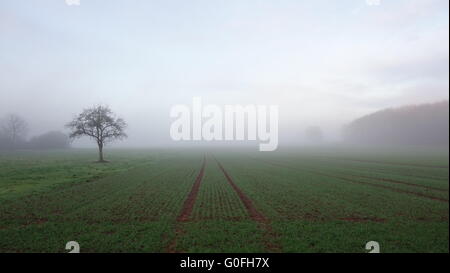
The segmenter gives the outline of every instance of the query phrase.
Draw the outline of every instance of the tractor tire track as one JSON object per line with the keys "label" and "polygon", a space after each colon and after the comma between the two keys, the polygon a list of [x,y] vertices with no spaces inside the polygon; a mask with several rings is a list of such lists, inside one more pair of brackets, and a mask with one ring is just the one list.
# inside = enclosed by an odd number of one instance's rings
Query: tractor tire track
{"label": "tractor tire track", "polygon": [[404,181],[387,178],[379,178],[361,175],[351,175],[352,177],[356,177],[369,179],[377,181],[381,181],[395,184],[399,184],[404,185],[421,188],[428,190],[431,190],[443,192],[449,192],[449,190],[447,189],[439,188],[430,186],[422,185]]}
{"label": "tractor tire track", "polygon": [[344,177],[332,175],[321,172],[309,170],[288,166],[275,162],[264,160],[258,160],[264,162],[271,165],[281,167],[298,171],[307,172],[318,175],[333,178],[342,180],[348,182],[376,187],[390,190],[395,192],[408,194],[437,201],[444,202],[448,203],[450,201],[447,199],[433,196],[417,192],[405,190],[400,189],[385,185],[377,184],[378,183],[365,182],[348,178],[349,177]]}
{"label": "tractor tire track", "polygon": [[235,184],[232,178],[219,161],[215,157],[214,159],[223,173],[230,185],[236,193],[244,205],[252,220],[258,223],[259,227],[263,230],[264,234],[264,243],[268,252],[281,252],[282,250],[280,245],[275,242],[277,237],[280,236],[273,230],[269,219],[268,219],[260,212],[256,208],[253,204],[252,200]]}
{"label": "tractor tire track", "polygon": [[200,170],[190,191],[176,220],[175,234],[174,238],[169,245],[166,252],[173,253],[178,252],[176,248],[178,239],[181,235],[185,233],[181,224],[180,223],[188,221],[191,215],[200,187],[202,180],[204,176],[206,165],[206,156],[204,156],[202,165]]}
{"label": "tractor tire track", "polygon": [[196,178],[193,186],[187,198],[184,203],[181,211],[177,219],[178,222],[184,222],[188,220],[191,214],[198,194],[202,179],[204,175],[206,164],[206,158],[204,158],[203,161],[202,166]]}
{"label": "tractor tire track", "polygon": [[[387,183],[405,185],[424,189],[429,190],[444,192],[449,192],[449,190],[447,189],[440,188],[431,186],[423,185],[405,181],[395,179],[379,177],[375,177],[371,176],[356,174],[347,174],[341,171],[339,172],[335,172],[337,173],[345,176],[349,176],[346,178],[362,178],[369,179],[374,181],[387,182]],[[251,158],[254,160],[259,160],[257,159]]]}
{"label": "tractor tire track", "polygon": [[[361,166],[355,167],[357,166],[350,166],[351,170],[361,171],[370,170],[372,171],[376,171],[381,174],[391,175],[396,173],[392,173],[392,170],[383,168],[384,167],[376,167],[372,164],[373,165],[367,165]],[[407,177],[426,179],[434,180],[439,181],[448,181],[448,177],[424,175],[412,174],[403,173],[400,175]],[[339,160],[339,158],[336,158],[324,157],[319,160],[322,162],[326,162],[323,164],[328,164],[330,161],[334,163],[344,161],[346,160]],[[349,166],[345,163],[341,163],[341,167],[345,168],[349,168]]]}
{"label": "tractor tire track", "polygon": [[[420,188],[424,189],[429,190],[444,192],[449,192],[449,190],[447,189],[430,186],[404,181],[396,179],[387,178],[381,177],[376,177],[364,175],[347,173],[340,171],[339,172],[335,172],[337,173],[346,176],[348,176],[348,178],[362,178],[369,179],[375,181],[385,182],[395,184],[407,185],[408,186]],[[257,158],[248,157],[254,160],[261,161],[265,161],[264,160],[256,159]],[[280,161],[280,164],[285,163]],[[417,175],[413,177],[417,178]],[[305,167],[309,167],[311,166],[307,166]],[[349,171],[353,171],[355,170],[351,170]]]}
{"label": "tractor tire track", "polygon": [[374,160],[362,160],[358,159],[342,158],[337,158],[329,157],[336,160],[351,161],[365,163],[378,164],[394,166],[398,166],[415,167],[428,168],[447,169],[450,167],[446,165],[435,165],[419,164],[411,163],[391,162],[386,162]]}

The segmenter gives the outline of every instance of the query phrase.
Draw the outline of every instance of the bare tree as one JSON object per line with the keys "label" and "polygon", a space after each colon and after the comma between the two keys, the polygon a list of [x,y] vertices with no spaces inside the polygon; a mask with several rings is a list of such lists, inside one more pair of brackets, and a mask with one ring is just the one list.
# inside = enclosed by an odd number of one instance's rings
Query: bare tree
{"label": "bare tree", "polygon": [[103,149],[106,144],[117,139],[122,139],[127,137],[124,131],[127,125],[123,119],[117,118],[111,110],[106,106],[94,106],[94,107],[86,109],[65,126],[71,130],[70,137],[72,139],[87,136],[95,140],[98,146],[99,152],[99,162],[106,162],[103,157]]}
{"label": "bare tree", "polygon": [[25,137],[28,130],[28,126],[26,121],[18,115],[14,114],[9,114],[11,115],[6,116],[2,125],[2,129],[4,134],[9,138],[13,145],[15,145],[16,144],[18,140],[23,140]]}

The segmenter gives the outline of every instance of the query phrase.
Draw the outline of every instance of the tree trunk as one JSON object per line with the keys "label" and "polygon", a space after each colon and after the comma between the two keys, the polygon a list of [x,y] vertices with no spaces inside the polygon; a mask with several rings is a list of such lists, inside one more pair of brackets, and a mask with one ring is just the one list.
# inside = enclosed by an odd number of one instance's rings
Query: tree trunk
{"label": "tree trunk", "polygon": [[104,162],[103,153],[103,145],[102,143],[98,143],[99,151],[99,162]]}

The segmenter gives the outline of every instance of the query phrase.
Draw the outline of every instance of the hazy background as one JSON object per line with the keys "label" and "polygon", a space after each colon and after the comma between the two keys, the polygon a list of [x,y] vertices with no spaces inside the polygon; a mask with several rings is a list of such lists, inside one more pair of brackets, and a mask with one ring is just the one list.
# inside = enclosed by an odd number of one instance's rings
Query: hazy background
{"label": "hazy background", "polygon": [[[28,121],[30,136],[54,130],[64,130],[63,126],[84,108],[96,104],[106,104],[127,121],[129,138],[116,146],[142,146],[169,145],[170,107],[175,104],[192,104],[192,96],[201,96],[204,103],[225,104],[276,104],[280,106],[280,145],[302,142],[307,127],[318,126],[323,130],[324,140],[331,142],[340,140],[343,127],[357,118],[388,107],[441,101],[449,99],[449,0],[407,0],[383,1],[377,6],[369,6],[365,0],[316,0],[312,1],[284,0],[188,0],[149,1],[145,0],[81,0],[81,6],[67,6],[64,0],[1,0],[0,5],[0,117],[15,112]],[[80,140],[74,144],[83,147],[90,141]]]}

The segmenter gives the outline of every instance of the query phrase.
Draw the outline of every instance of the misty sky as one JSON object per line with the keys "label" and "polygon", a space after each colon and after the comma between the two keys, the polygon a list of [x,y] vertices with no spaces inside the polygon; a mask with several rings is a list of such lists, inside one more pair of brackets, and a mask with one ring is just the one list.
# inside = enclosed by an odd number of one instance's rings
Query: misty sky
{"label": "misty sky", "polygon": [[81,0],[81,6],[67,6],[64,0],[0,0],[0,116],[10,113],[18,113],[28,120],[31,135],[51,130],[64,130],[64,124],[84,108],[96,104],[107,104],[129,123],[129,138],[123,145],[169,144],[170,107],[175,104],[192,104],[192,96],[201,96],[204,103],[225,104],[278,104],[280,111],[280,142],[301,138],[305,127],[312,125],[321,126],[329,139],[337,138],[341,126],[356,118],[380,109],[408,104],[438,101],[449,98],[449,0],[381,0],[380,6],[370,6],[363,0],[202,0],[166,0],[162,1],[136,0]]}

